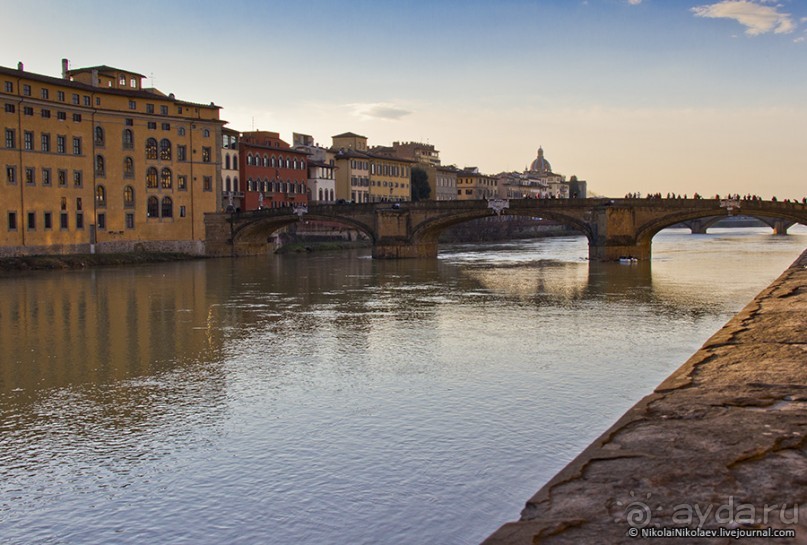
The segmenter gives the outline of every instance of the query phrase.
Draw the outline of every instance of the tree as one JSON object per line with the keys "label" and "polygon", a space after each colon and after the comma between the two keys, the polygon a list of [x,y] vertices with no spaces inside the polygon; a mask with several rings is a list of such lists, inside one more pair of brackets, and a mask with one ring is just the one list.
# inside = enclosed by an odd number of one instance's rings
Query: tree
{"label": "tree", "polygon": [[411,195],[412,201],[428,200],[430,196],[431,190],[428,179],[428,174],[424,169],[417,167],[412,167],[410,176],[411,188]]}

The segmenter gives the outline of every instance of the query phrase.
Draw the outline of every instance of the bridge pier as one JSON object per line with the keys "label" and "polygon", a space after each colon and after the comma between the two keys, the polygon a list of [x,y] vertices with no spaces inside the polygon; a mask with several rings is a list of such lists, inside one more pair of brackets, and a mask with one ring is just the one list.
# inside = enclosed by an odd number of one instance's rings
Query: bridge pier
{"label": "bridge pier", "polygon": [[372,249],[372,257],[376,259],[396,259],[419,258],[436,258],[438,254],[438,242],[416,242],[414,243],[406,241],[386,241],[382,240],[375,243]]}
{"label": "bridge pier", "polygon": [[773,229],[774,235],[779,235],[784,236],[788,234],[787,232],[790,226],[791,226],[795,223],[782,219],[778,219],[773,222]]}
{"label": "bridge pier", "polygon": [[610,243],[606,241],[605,245],[589,242],[589,261],[617,261],[621,258],[634,258],[640,260],[650,260],[651,256],[651,245],[649,241],[645,243],[626,244],[617,242]]}

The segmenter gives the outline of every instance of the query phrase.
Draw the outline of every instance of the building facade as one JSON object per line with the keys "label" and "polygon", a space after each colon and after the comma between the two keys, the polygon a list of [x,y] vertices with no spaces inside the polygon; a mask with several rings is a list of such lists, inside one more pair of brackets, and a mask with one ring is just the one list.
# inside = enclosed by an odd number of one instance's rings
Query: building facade
{"label": "building facade", "polygon": [[298,205],[304,205],[309,202],[308,175],[308,162],[306,153],[292,148],[288,143],[280,139],[279,133],[266,131],[242,132],[239,144],[239,161],[241,181],[241,189],[244,193],[242,210],[256,210],[266,208],[277,208]]}
{"label": "building facade", "polygon": [[220,163],[219,145],[222,127],[218,106],[187,102],[142,86],[144,75],[103,65],[70,70],[65,58],[60,78],[26,72],[21,64],[15,69],[0,67],[0,122],[4,136],[0,159],[4,174],[0,187],[0,212],[4,220],[0,235],[0,254],[11,255],[147,250],[182,251],[188,253],[204,253],[204,214],[220,208],[220,194],[216,188]]}
{"label": "building facade", "polygon": [[335,161],[333,152],[316,144],[312,136],[293,132],[293,142],[294,148],[307,154],[308,158],[308,186],[311,192],[310,196],[311,202],[321,204],[330,204],[336,201]]}
{"label": "building facade", "polygon": [[239,173],[238,146],[240,135],[237,131],[224,127],[222,133],[220,184],[222,205],[225,211],[235,212],[242,210],[244,193],[240,190]]}
{"label": "building facade", "polygon": [[474,200],[494,198],[498,196],[497,181],[496,177],[480,173],[478,167],[467,167],[457,172],[457,196],[458,200]]}

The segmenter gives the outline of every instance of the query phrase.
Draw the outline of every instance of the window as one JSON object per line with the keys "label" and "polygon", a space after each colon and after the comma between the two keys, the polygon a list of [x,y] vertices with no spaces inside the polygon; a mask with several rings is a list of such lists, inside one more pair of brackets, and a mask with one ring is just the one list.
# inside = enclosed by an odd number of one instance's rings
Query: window
{"label": "window", "polygon": [[31,96],[31,86],[27,84],[23,84],[22,89],[22,94],[25,96]]}
{"label": "window", "polygon": [[181,136],[185,136],[186,132],[184,127],[179,127],[178,130],[178,135]]}
{"label": "window", "polygon": [[105,230],[106,225],[105,218],[105,213],[101,213],[97,214],[97,226],[99,230]]}
{"label": "window", "polygon": [[16,166],[12,166],[8,165],[10,166],[6,166],[6,179],[8,184],[16,184]]}
{"label": "window", "polygon": [[83,209],[82,203],[82,199],[81,197],[77,197],[76,200],[76,210],[78,211],[82,211]]}
{"label": "window", "polygon": [[208,176],[204,176],[203,179],[203,190],[206,191],[212,191],[212,177]]}
{"label": "window", "polygon": [[171,197],[165,197],[162,199],[161,212],[161,216],[164,218],[173,218],[173,203]]}
{"label": "window", "polygon": [[72,116],[72,120],[75,122],[81,122],[82,120],[82,115],[78,113],[74,113]]}
{"label": "window", "polygon": [[16,110],[15,105],[11,104],[5,104],[5,112],[8,113],[15,113]]}
{"label": "window", "polygon": [[132,88],[136,88],[137,86],[137,82],[136,78],[132,77],[131,79],[130,77],[130,87]]}
{"label": "window", "polygon": [[59,187],[66,187],[67,185],[67,171],[60,168],[57,172],[57,178]]}
{"label": "window", "polygon": [[133,133],[131,129],[124,129],[122,134],[123,148],[126,149],[133,149],[134,146]]}
{"label": "window", "polygon": [[170,131],[171,129],[170,123],[162,123],[161,126],[162,130],[166,131]]}
{"label": "window", "polygon": [[44,118],[48,119],[51,118],[51,111],[48,109],[42,109],[41,112],[41,117]]}
{"label": "window", "polygon": [[146,113],[151,114],[155,113],[154,112],[154,104],[146,104]]}
{"label": "window", "polygon": [[125,75],[120,75],[119,78],[119,86],[125,86],[126,84],[126,79]]}
{"label": "window", "polygon": [[156,130],[157,126],[156,122],[148,122],[147,124],[147,128],[151,130]]}
{"label": "window", "polygon": [[13,93],[13,82],[7,81],[6,80],[4,88],[6,93]]}
{"label": "window", "polygon": [[68,216],[67,212],[61,212],[60,215],[60,229],[65,230],[69,229],[68,228]]}
{"label": "window", "polygon": [[66,120],[66,112],[60,111],[58,111],[57,114],[57,119],[62,121]]}
{"label": "window", "polygon": [[125,224],[127,229],[134,229],[135,226],[134,221],[134,214],[132,213],[126,213],[125,218]]}
{"label": "window", "polygon": [[17,230],[17,221],[16,212],[8,212],[8,230],[13,231]]}
{"label": "window", "polygon": [[182,162],[187,161],[187,147],[184,145],[178,145],[177,148],[177,160]]}
{"label": "window", "polygon": [[80,99],[79,95],[74,93],[73,95],[72,93],[72,104],[77,105],[81,104],[80,103]]}
{"label": "window", "polygon": [[180,207],[180,217],[182,218],[186,217],[186,206],[182,205]]}
{"label": "window", "polygon": [[81,137],[73,137],[73,154],[76,155],[82,155]]}
{"label": "window", "polygon": [[161,105],[160,107],[160,111],[161,115],[168,115],[168,106],[165,105]]}
{"label": "window", "polygon": [[47,230],[51,230],[52,228],[52,213],[50,212],[44,212],[44,229]]}
{"label": "window", "polygon": [[102,155],[97,155],[95,162],[95,170],[96,176],[103,177],[105,176],[105,163],[104,159]]}
{"label": "window", "polygon": [[125,126],[133,126],[133,118],[125,118]]}
{"label": "window", "polygon": [[172,189],[172,171],[168,168],[163,168],[161,172],[160,181],[161,179],[161,187],[164,189]]}
{"label": "window", "polygon": [[157,140],[153,138],[146,139],[146,160],[157,160]]}
{"label": "window", "polygon": [[36,216],[35,212],[28,212],[27,217],[27,229],[30,230],[35,230],[36,228]]}
{"label": "window", "polygon": [[184,191],[187,190],[187,176],[183,175],[179,175],[178,178],[178,190]]}
{"label": "window", "polygon": [[16,148],[15,139],[15,131],[12,129],[5,129],[5,148]]}
{"label": "window", "polygon": [[95,145],[98,146],[103,147],[105,142],[105,136],[103,128],[98,125],[95,129]]}
{"label": "window", "polygon": [[24,173],[25,181],[26,185],[35,185],[35,169],[32,167],[27,167],[24,169]]}
{"label": "window", "polygon": [[33,149],[33,143],[34,135],[32,131],[24,131],[24,149],[28,151],[34,150]]}
{"label": "window", "polygon": [[156,168],[150,166],[147,171],[147,183],[145,187],[155,189],[158,187],[157,182],[158,173]]}
{"label": "window", "polygon": [[41,91],[41,98],[45,100],[49,99],[49,90],[46,88],[42,88]]}
{"label": "window", "polygon": [[82,171],[78,170],[74,170],[73,173],[74,187],[78,188],[82,187],[83,183],[83,178]]}
{"label": "window", "polygon": [[86,108],[87,107],[91,106],[91,101],[90,96],[85,95],[84,97],[83,95],[83,104]]}
{"label": "window", "polygon": [[76,229],[84,229],[83,212],[76,212]]}
{"label": "window", "polygon": [[124,208],[134,208],[135,202],[135,197],[134,188],[130,185],[124,186],[123,195],[123,202]]}
{"label": "window", "polygon": [[155,196],[150,196],[147,201],[147,217],[152,218],[158,217],[159,211],[159,199]]}
{"label": "window", "polygon": [[42,185],[45,186],[51,186],[51,169],[47,168],[43,168],[42,171]]}
{"label": "window", "polygon": [[203,132],[203,137],[210,137],[210,133],[209,129],[204,129]]}
{"label": "window", "polygon": [[163,160],[170,161],[172,157],[172,149],[171,142],[167,139],[162,139],[160,142],[160,159]]}
{"label": "window", "polygon": [[136,101],[132,100],[129,100],[129,109],[134,110],[136,110],[137,106],[136,105]]}
{"label": "window", "polygon": [[132,157],[124,157],[124,167],[123,174],[124,178],[134,178],[134,163]]}
{"label": "window", "polygon": [[64,102],[65,100],[65,92],[63,91],[57,91],[57,100],[61,102]]}
{"label": "window", "polygon": [[206,162],[207,163],[211,162],[211,148],[209,147],[203,147],[202,150],[202,162]]}
{"label": "window", "polygon": [[44,134],[41,134],[41,151],[44,152],[50,152],[50,134],[46,133],[42,133]]}
{"label": "window", "polygon": [[95,101],[95,105],[98,106],[102,105],[101,104],[101,99],[100,97],[96,97]]}
{"label": "window", "polygon": [[104,185],[97,185],[95,193],[95,198],[96,206],[100,208],[106,207],[106,193]]}
{"label": "window", "polygon": [[66,136],[62,135],[57,135],[57,153],[63,154],[66,153]]}

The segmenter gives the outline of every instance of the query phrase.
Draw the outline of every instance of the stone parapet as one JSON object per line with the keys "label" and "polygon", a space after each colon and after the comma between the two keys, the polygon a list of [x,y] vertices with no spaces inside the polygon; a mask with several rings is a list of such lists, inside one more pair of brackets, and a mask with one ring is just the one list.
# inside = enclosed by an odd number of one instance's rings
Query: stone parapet
{"label": "stone parapet", "polygon": [[705,343],[703,347],[647,397],[643,399],[526,502],[520,521],[506,524],[490,536],[483,545],[652,543],[651,534],[666,535],[688,528],[696,536],[660,540],[666,543],[734,543],[732,537],[704,537],[707,531],[721,532],[772,529],[796,530],[796,538],[745,538],[742,543],[807,543],[807,252]]}

